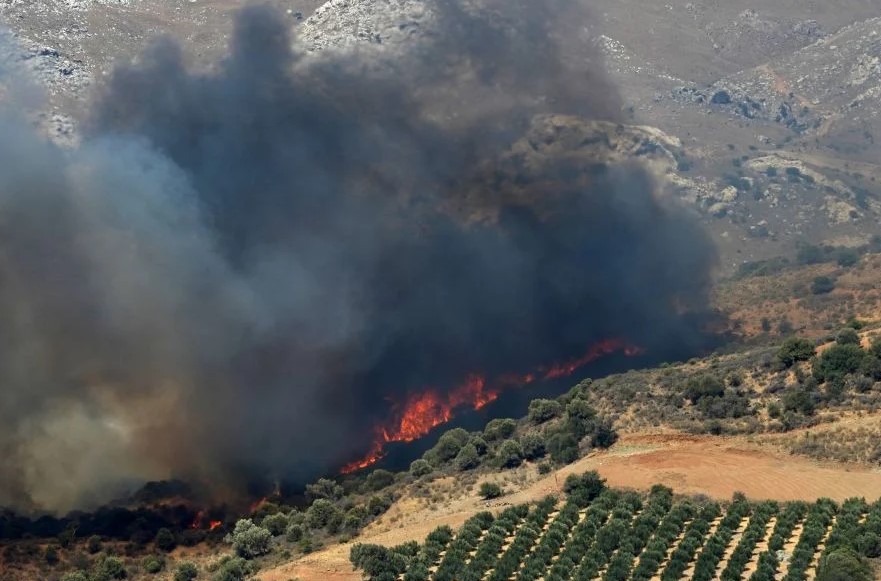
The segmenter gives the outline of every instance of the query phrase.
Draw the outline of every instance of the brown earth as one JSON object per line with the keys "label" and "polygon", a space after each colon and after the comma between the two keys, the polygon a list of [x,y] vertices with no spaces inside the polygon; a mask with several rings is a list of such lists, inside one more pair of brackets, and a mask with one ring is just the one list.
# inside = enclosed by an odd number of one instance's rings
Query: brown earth
{"label": "brown earth", "polygon": [[[862,496],[873,501],[881,496],[881,470],[859,465],[819,462],[783,453],[744,438],[703,437],[660,432],[652,434],[625,435],[610,451],[593,454],[548,476],[539,476],[534,466],[525,466],[507,475],[493,474],[487,478],[500,482],[505,477],[508,487],[514,481],[523,482],[522,487],[491,506],[477,498],[474,487],[462,488],[460,495],[441,506],[422,507],[412,498],[405,497],[390,511],[389,516],[368,527],[356,541],[392,545],[411,540],[421,540],[432,530],[443,523],[456,528],[475,512],[538,499],[549,493],[558,491],[567,474],[596,469],[614,487],[646,489],[657,483],[668,485],[678,494],[702,494],[726,501],[738,490],[753,499],[806,500],[829,497],[839,502],[849,497]],[[298,560],[261,573],[258,578],[264,581],[286,581],[295,577],[307,581],[353,581],[361,578],[347,562],[351,543],[332,546]]]}

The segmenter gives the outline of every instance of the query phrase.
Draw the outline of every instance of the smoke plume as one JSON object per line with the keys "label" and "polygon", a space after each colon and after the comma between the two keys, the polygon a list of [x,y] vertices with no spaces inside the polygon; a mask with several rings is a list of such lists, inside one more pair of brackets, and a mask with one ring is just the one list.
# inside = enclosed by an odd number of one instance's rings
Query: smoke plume
{"label": "smoke plume", "polygon": [[620,336],[649,349],[695,342],[695,327],[678,313],[703,308],[714,254],[706,237],[688,217],[657,195],[653,179],[638,165],[584,167],[567,159],[517,166],[515,175],[503,175],[495,164],[539,115],[553,112],[616,122],[620,101],[581,29],[588,18],[574,1],[488,0],[478,8],[452,0],[433,3],[438,32],[409,52],[303,53],[294,46],[280,15],[266,7],[250,7],[238,13],[228,55],[209,72],[190,71],[177,43],[160,39],[133,64],[116,70],[94,103],[87,133],[76,148],[64,149],[45,141],[24,119],[14,77],[4,73],[0,141],[0,452],[0,505],[58,510],[94,505],[146,479],[178,477],[209,484],[218,496],[250,477],[311,478],[362,452],[372,424],[386,412],[389,400],[426,385],[451,385],[470,372],[509,373],[581,355],[592,340]]}

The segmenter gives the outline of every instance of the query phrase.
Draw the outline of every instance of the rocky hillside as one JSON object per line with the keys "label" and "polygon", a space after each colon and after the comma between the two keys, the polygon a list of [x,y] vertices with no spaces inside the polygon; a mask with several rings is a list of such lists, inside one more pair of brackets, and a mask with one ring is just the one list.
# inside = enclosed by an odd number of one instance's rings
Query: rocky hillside
{"label": "rocky hillside", "polygon": [[[676,0],[648,5],[638,0],[600,0],[594,3],[595,18],[583,24],[584,55],[600,52],[623,99],[626,124],[611,131],[607,142],[592,142],[602,149],[620,141],[640,143],[647,139],[659,144],[660,150],[618,149],[652,161],[655,172],[671,191],[700,214],[720,245],[723,267],[730,272],[744,262],[793,252],[801,242],[859,245],[881,231],[881,167],[878,163],[881,131],[881,12],[867,0],[845,0],[834,5],[787,0],[768,5],[744,0]],[[0,0],[0,16],[13,32],[12,42],[3,43],[8,57],[25,63],[47,90],[48,101],[42,121],[53,135],[65,141],[73,140],[89,94],[116,61],[133,57],[152,37],[168,33],[183,39],[194,64],[211,63],[224,47],[234,6],[217,0]],[[416,51],[436,35],[438,12],[434,3],[400,0],[297,0],[278,4],[296,31],[297,45],[319,58],[323,51],[373,50],[392,63],[397,50]],[[553,124],[561,137],[584,131],[583,121],[557,119]],[[482,10],[482,2],[467,0],[464,10]],[[563,142],[550,149],[567,148]]]}

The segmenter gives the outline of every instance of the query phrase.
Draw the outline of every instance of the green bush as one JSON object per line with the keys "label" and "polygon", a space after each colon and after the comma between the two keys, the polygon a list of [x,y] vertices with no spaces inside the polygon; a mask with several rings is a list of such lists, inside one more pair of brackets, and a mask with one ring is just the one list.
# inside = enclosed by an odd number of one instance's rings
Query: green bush
{"label": "green bush", "polygon": [[155,555],[147,555],[142,561],[142,567],[147,574],[157,574],[164,568],[165,564],[164,560],[160,557]]}
{"label": "green bush", "polygon": [[835,288],[835,281],[833,278],[826,276],[818,276],[812,280],[811,291],[813,295],[818,295],[831,293]]}
{"label": "green bush", "polygon": [[819,357],[815,359],[812,368],[813,375],[817,380],[822,382],[837,378],[843,378],[845,375],[859,371],[867,357],[867,353],[859,345],[849,344],[835,344],[824,351]]}
{"label": "green bush", "polygon": [[693,404],[697,404],[701,399],[708,397],[722,397],[725,393],[725,387],[723,382],[716,377],[711,375],[703,375],[687,380],[683,396]]}
{"label": "green bush", "polygon": [[476,448],[473,444],[469,443],[461,448],[455,459],[455,467],[460,471],[465,471],[473,469],[480,465],[480,457]]}
{"label": "green bush", "polygon": [[[86,545],[87,551],[92,554],[96,554],[100,552],[102,548],[102,538],[98,535],[93,535],[88,538]],[[168,529],[160,529],[163,530],[168,531]]]}
{"label": "green bush", "polygon": [[523,455],[523,451],[519,443],[514,440],[505,440],[499,448],[496,454],[496,461],[500,467],[507,468],[514,468],[518,466],[522,463]]}
{"label": "green bush", "polygon": [[192,581],[198,578],[198,569],[194,563],[185,561],[179,564],[176,569],[174,575],[174,581]]}
{"label": "green bush", "polygon": [[108,581],[114,579],[125,579],[128,575],[125,566],[121,559],[113,556],[106,556],[99,560],[95,568],[95,571],[92,577],[93,581]]}
{"label": "green bush", "polygon": [[333,501],[341,499],[344,495],[344,491],[343,487],[334,481],[326,478],[322,478],[314,483],[306,486],[306,496],[311,501],[321,498],[328,499]]}
{"label": "green bush", "polygon": [[91,581],[87,573],[83,571],[75,571],[67,573],[63,576],[62,575],[61,581]]}
{"label": "green bush", "polygon": [[381,469],[377,469],[370,473],[366,478],[365,485],[367,490],[375,492],[383,489],[394,483],[395,477],[393,473],[387,470]]}
{"label": "green bush", "polygon": [[541,435],[532,433],[524,435],[519,438],[519,442],[525,459],[532,461],[544,457],[546,453],[546,447],[544,439]]}
{"label": "green bush", "polygon": [[836,335],[836,342],[841,345],[860,345],[861,341],[859,335],[856,330],[850,327],[843,327]]}
{"label": "green bush", "polygon": [[817,569],[816,581],[870,581],[873,577],[870,567],[851,549],[844,547],[831,552],[820,559]]}
{"label": "green bush", "polygon": [[168,552],[172,551],[177,545],[177,541],[174,534],[167,528],[160,528],[157,532],[155,539],[155,543],[157,548],[163,551]]}
{"label": "green bush", "polygon": [[479,495],[484,499],[493,499],[502,496],[503,492],[502,488],[498,484],[491,482],[483,482],[479,488]]}
{"label": "green bush", "polygon": [[[270,551],[270,543],[273,536],[268,529],[256,525],[249,519],[240,519],[236,524],[234,530],[227,537],[227,542],[231,543],[236,553],[241,557],[247,559],[251,559],[266,554]],[[314,505],[321,502],[330,503],[327,500],[319,500],[312,504]]]}
{"label": "green bush", "polygon": [[535,424],[540,424],[550,420],[558,416],[562,413],[562,407],[560,403],[554,400],[542,399],[537,399],[530,402],[528,410],[528,417],[529,421]]}
{"label": "green bush", "polygon": [[516,423],[514,419],[494,419],[488,422],[484,430],[484,436],[486,440],[491,442],[494,441],[504,440],[512,436],[516,428]]}
{"label": "green bush", "polygon": [[243,581],[252,575],[257,572],[257,566],[241,557],[226,556],[222,558],[212,578],[213,581]]}
{"label": "green bush", "polygon": [[470,438],[468,432],[460,428],[446,431],[439,439],[436,445],[425,454],[424,458],[430,462],[435,466],[439,467],[455,458],[463,446],[467,443]]}
{"label": "green bush", "polygon": [[810,360],[815,354],[815,348],[813,343],[807,339],[792,337],[784,342],[779,349],[776,356],[779,361],[789,368],[797,362]]}
{"label": "green bush", "polygon": [[264,518],[261,524],[263,527],[270,531],[273,536],[279,536],[285,534],[288,524],[288,517],[283,513],[275,513]]}
{"label": "green bush", "polygon": [[580,454],[578,440],[570,433],[562,431],[558,431],[551,434],[546,445],[551,457],[555,462],[563,464],[569,464],[578,459]]}
{"label": "green bush", "polygon": [[424,459],[417,459],[411,463],[410,468],[410,474],[415,477],[420,478],[418,477],[424,476],[431,473],[433,469],[430,463]]}

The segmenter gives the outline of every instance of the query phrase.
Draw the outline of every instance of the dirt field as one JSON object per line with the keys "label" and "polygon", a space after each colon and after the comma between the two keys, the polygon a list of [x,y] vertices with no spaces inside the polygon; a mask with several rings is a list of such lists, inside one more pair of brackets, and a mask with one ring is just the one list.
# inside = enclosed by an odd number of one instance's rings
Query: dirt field
{"label": "dirt field", "polygon": [[[873,501],[881,496],[881,470],[855,465],[822,463],[773,451],[744,439],[727,439],[685,436],[676,434],[626,436],[609,451],[589,456],[546,477],[539,477],[533,467],[522,467],[520,476],[525,479],[525,487],[501,500],[495,507],[535,500],[558,489],[568,473],[597,469],[612,486],[646,489],[657,483],[665,484],[681,494],[702,494],[725,500],[738,490],[753,499],[812,500],[825,496],[841,501],[848,497],[861,496]],[[404,499],[389,512],[396,515],[395,523],[383,520],[366,529],[358,541],[392,545],[409,540],[421,540],[438,525],[447,524],[455,528],[473,513],[487,507],[473,492],[450,501],[441,508],[417,508],[411,499]],[[258,578],[264,581],[286,581],[295,577],[307,581],[354,581],[361,578],[348,563],[349,543],[328,548],[295,562],[262,573]]]}

